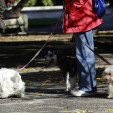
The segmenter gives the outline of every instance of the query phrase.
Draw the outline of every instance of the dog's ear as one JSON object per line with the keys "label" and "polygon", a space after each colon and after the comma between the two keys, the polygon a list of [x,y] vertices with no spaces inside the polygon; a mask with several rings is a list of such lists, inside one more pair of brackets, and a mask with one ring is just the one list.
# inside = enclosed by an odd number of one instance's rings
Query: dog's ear
{"label": "dog's ear", "polygon": [[56,54],[55,53],[54,51],[49,50],[46,55],[47,56],[51,58],[52,57]]}

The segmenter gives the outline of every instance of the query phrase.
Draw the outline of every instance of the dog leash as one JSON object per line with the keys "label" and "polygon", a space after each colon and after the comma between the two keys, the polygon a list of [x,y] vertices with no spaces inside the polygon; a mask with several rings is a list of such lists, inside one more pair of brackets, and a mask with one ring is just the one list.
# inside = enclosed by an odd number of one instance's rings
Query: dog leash
{"label": "dog leash", "polygon": [[[37,57],[46,45],[53,34],[56,29],[57,25],[61,22],[60,21],[64,14],[64,13],[63,11],[55,26],[49,37],[44,44],[39,50],[40,51],[36,52],[36,54],[30,59],[28,63],[26,63],[23,67],[18,70],[18,72],[19,72],[29,65],[36,57],[36,55]],[[85,44],[85,46],[86,46],[97,56],[102,60],[109,65],[113,65],[109,62],[103,57],[90,48],[89,46],[80,39],[83,44]]]}
{"label": "dog leash", "polygon": [[40,53],[46,45],[53,34],[57,27],[57,26],[60,22],[62,17],[63,17],[64,13],[63,11],[62,13],[56,24],[54,28],[49,36],[49,37],[44,44],[38,51],[39,52],[35,52],[37,53],[30,59],[28,63],[26,63],[23,67],[18,70],[18,72],[19,72],[29,65]]}
{"label": "dog leash", "polygon": [[79,38],[82,43],[86,46],[97,56],[107,64],[109,65],[113,65],[109,62],[103,57],[90,48],[90,47]]}

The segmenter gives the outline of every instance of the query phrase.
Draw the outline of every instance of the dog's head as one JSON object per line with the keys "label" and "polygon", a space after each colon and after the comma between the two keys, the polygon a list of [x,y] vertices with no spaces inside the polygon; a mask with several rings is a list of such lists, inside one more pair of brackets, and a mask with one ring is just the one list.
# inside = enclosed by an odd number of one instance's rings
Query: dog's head
{"label": "dog's head", "polygon": [[109,65],[111,66],[107,66],[103,72],[102,75],[103,80],[105,80],[107,82],[113,82],[113,65]]}
{"label": "dog's head", "polygon": [[57,63],[57,56],[55,52],[53,51],[48,51],[47,56],[46,54],[45,58],[47,61],[47,65],[49,66],[50,65],[51,66],[55,66]]}

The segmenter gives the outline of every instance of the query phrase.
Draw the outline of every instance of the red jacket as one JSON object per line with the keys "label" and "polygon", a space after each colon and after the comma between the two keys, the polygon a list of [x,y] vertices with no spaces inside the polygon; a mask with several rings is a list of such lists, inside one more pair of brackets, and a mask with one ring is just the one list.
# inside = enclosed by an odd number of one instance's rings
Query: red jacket
{"label": "red jacket", "polygon": [[84,32],[92,29],[97,27],[98,26],[103,23],[103,20],[97,17],[98,16],[94,13],[93,9],[92,0],[65,0],[65,12],[64,17],[63,28],[63,32],[66,33],[82,32]]}

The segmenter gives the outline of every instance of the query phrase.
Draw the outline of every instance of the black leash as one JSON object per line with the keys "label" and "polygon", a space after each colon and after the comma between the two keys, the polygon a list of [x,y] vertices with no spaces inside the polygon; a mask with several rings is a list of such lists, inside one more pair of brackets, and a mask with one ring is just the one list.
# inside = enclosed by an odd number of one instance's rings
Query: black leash
{"label": "black leash", "polygon": [[113,65],[103,57],[90,48],[90,47],[79,38],[82,43],[86,46],[97,56],[107,64],[109,65]]}

